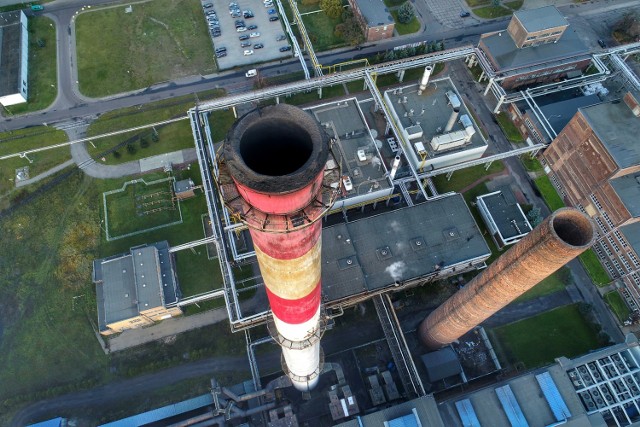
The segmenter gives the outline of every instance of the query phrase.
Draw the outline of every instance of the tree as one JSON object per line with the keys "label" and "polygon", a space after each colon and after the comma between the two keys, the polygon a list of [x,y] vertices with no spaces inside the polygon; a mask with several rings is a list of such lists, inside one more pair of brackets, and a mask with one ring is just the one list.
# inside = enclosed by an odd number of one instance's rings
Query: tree
{"label": "tree", "polygon": [[535,207],[531,209],[527,215],[527,217],[532,227],[536,227],[538,225],[542,222],[541,212],[540,208]]}
{"label": "tree", "polygon": [[335,19],[340,17],[343,11],[342,2],[341,0],[320,0],[320,6],[327,16]]}
{"label": "tree", "polygon": [[342,14],[343,22],[344,23],[336,25],[334,32],[336,36],[341,37],[348,43],[352,46],[356,46],[364,42],[364,35],[359,24],[355,17],[351,11],[346,11]]}
{"label": "tree", "polygon": [[387,51],[384,57],[384,59],[386,62],[395,60],[396,59],[396,55],[394,50],[393,49]]}
{"label": "tree", "polygon": [[415,16],[415,11],[410,1],[407,1],[401,5],[398,10],[398,18],[399,22],[403,24],[407,24],[413,20]]}

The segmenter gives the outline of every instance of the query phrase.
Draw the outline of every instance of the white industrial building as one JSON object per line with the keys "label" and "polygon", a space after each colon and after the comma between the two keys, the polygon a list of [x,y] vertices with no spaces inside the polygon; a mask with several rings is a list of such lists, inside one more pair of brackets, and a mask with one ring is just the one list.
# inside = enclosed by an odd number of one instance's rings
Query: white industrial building
{"label": "white industrial building", "polygon": [[4,107],[27,102],[28,86],[28,25],[26,15],[21,11],[13,11],[0,14],[0,102]]}

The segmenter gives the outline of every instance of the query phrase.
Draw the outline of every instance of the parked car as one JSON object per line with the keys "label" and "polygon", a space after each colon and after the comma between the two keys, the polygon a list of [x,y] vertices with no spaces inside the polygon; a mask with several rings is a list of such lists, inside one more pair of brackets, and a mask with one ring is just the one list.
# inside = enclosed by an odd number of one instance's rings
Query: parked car
{"label": "parked car", "polygon": [[247,30],[246,27],[239,27],[235,29],[237,30],[235,31],[239,32],[243,32]]}
{"label": "parked car", "polygon": [[205,3],[207,4],[203,4],[203,8],[205,8],[205,9],[213,7],[213,3]]}
{"label": "parked car", "polygon": [[283,34],[276,36],[276,41],[282,41],[286,39],[286,36]]}
{"label": "parked car", "polygon": [[269,16],[269,21],[274,22],[274,21],[278,21],[279,19],[279,17],[277,16],[271,16],[270,18]]}
{"label": "parked car", "polygon": [[257,43],[253,45],[254,49],[260,49],[264,47],[265,46],[261,43]]}
{"label": "parked car", "polygon": [[264,2],[265,9],[266,8],[268,8],[273,6],[273,2],[271,1],[267,1],[269,2]]}
{"label": "parked car", "polygon": [[246,72],[245,75],[248,78],[253,77],[257,75],[257,70],[255,69],[251,69]]}
{"label": "parked car", "polygon": [[217,31],[212,31],[212,35],[215,39],[215,37],[219,37],[221,36],[221,32],[219,30]]}
{"label": "parked car", "polygon": [[463,18],[465,17],[469,17],[470,16],[470,12],[464,10],[460,12],[459,16]]}
{"label": "parked car", "polygon": [[248,35],[252,38],[256,38],[260,36],[260,32],[253,32]]}
{"label": "parked car", "polygon": [[291,50],[291,46],[289,45],[285,46],[279,48],[280,52],[285,52]]}
{"label": "parked car", "polygon": [[249,39],[249,35],[245,34],[244,34],[240,36],[239,35],[239,40],[242,41],[247,40]]}
{"label": "parked car", "polygon": [[250,25],[246,28],[249,30],[254,30],[258,28],[257,25]]}
{"label": "parked car", "polygon": [[253,54],[255,52],[252,50],[244,50],[243,55],[245,56],[249,56]]}
{"label": "parked car", "polygon": [[223,52],[217,52],[216,54],[216,58],[219,58],[227,56],[227,52],[225,51]]}
{"label": "parked car", "polygon": [[243,27],[245,26],[245,22],[242,20],[236,20],[235,22],[235,26],[236,28]]}
{"label": "parked car", "polygon": [[223,46],[224,47],[218,47],[214,50],[217,52],[222,52],[227,50],[227,48]]}
{"label": "parked car", "polygon": [[254,17],[254,13],[250,10],[244,10],[243,13],[244,18],[247,19],[252,18]]}
{"label": "parked car", "polygon": [[40,11],[44,10],[44,6],[38,4],[34,4],[30,6],[30,7],[32,11]]}
{"label": "parked car", "polygon": [[240,45],[242,49],[243,48],[249,47],[251,46],[251,42],[247,41],[242,41]]}
{"label": "parked car", "polygon": [[271,8],[273,9],[269,9],[268,12],[269,15],[273,15],[277,13],[275,9]]}
{"label": "parked car", "polygon": [[604,49],[605,48],[607,47],[606,43],[601,39],[598,39],[597,41],[600,47]]}

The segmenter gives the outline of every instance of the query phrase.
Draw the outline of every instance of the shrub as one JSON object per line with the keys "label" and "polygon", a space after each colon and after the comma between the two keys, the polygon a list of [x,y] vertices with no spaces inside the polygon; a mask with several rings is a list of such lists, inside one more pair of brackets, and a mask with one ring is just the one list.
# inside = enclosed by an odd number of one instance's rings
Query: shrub
{"label": "shrub", "polygon": [[398,10],[398,19],[402,24],[406,24],[410,22],[414,19],[415,15],[415,11],[412,5],[409,1],[407,1],[401,5]]}
{"label": "shrub", "polygon": [[128,153],[131,155],[135,154],[137,151],[136,147],[133,144],[129,143],[128,143],[126,147]]}

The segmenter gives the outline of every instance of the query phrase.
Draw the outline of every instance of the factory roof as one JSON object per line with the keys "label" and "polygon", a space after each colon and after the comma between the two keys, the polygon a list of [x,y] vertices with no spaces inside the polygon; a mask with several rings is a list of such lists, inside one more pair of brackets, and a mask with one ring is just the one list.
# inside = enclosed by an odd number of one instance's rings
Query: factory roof
{"label": "factory roof", "polygon": [[462,368],[455,351],[450,347],[446,347],[439,350],[425,354],[421,356],[422,361],[426,369],[429,382],[433,383],[442,379],[457,375],[462,372]]}
{"label": "factory roof", "polygon": [[357,6],[369,27],[373,27],[383,25],[393,24],[394,21],[386,6],[382,0],[356,0]]}
{"label": "factory roof", "polygon": [[188,178],[183,180],[177,181],[174,182],[174,189],[175,193],[180,193],[192,190],[195,184],[194,183],[192,179]]}
{"label": "factory roof", "polygon": [[101,425],[100,427],[117,427],[140,426],[166,420],[172,417],[176,417],[185,413],[205,407],[209,406],[213,404],[213,399],[211,393],[207,393],[196,397],[155,409],[122,419]]}
{"label": "factory roof", "polygon": [[536,32],[551,28],[569,25],[566,19],[558,10],[555,6],[547,6],[534,9],[521,10],[514,12],[514,16],[518,19],[527,32]]}
{"label": "factory roof", "polygon": [[0,13],[0,96],[8,95],[20,92],[20,70],[22,58],[21,34],[22,28],[20,21],[22,11],[12,11],[10,12]]}
{"label": "factory roof", "polygon": [[323,229],[322,260],[322,286],[325,297],[332,301],[360,293],[385,287],[412,279],[429,275],[449,266],[465,265],[471,261],[490,256],[490,251],[461,194],[456,194],[442,199],[429,201],[410,207],[403,208],[355,221],[337,224]]}
{"label": "factory roof", "polygon": [[481,38],[481,42],[486,46],[487,54],[491,56],[497,65],[500,74],[516,69],[518,73],[525,71],[533,71],[543,68],[549,68],[552,62],[557,62],[558,66],[564,63],[572,63],[577,60],[588,59],[589,50],[574,31],[568,29],[557,42],[537,45],[525,48],[518,48],[513,40],[506,31],[497,32]]}
{"label": "factory roof", "polygon": [[630,246],[633,248],[636,254],[640,255],[640,222],[636,222],[631,224],[623,226],[619,228],[622,233]]}
{"label": "factory roof", "polygon": [[128,253],[94,261],[93,279],[96,284],[99,324],[101,331],[109,324],[137,316],[141,312],[157,307],[173,303],[177,301],[175,280],[170,256],[168,242],[164,241],[149,245],[132,248]]}
{"label": "factory roof", "polygon": [[555,132],[559,134],[575,114],[579,108],[593,105],[601,102],[600,98],[596,95],[589,95],[587,96],[580,96],[544,105],[540,105],[540,109]]}
{"label": "factory roof", "polygon": [[[398,427],[418,425],[425,427],[445,427],[438,413],[438,407],[432,394],[412,400],[366,415],[361,416],[355,419],[337,425],[334,427],[377,427],[382,426],[387,422],[390,427]],[[419,420],[419,425],[415,420],[416,416]]]}
{"label": "factory roof", "polygon": [[610,180],[610,183],[632,217],[640,217],[640,172],[634,174],[630,174],[614,179]]}
{"label": "factory roof", "polygon": [[635,116],[630,109],[624,102],[618,101],[613,101],[580,108],[580,112],[583,114],[590,126],[613,158],[620,169],[633,166],[640,164],[640,144],[637,139],[640,134],[640,118]]}
{"label": "factory roof", "polygon": [[487,194],[478,197],[478,202],[482,201],[490,217],[500,234],[502,239],[507,239],[528,233],[532,228],[509,187],[502,187],[497,191]]}

